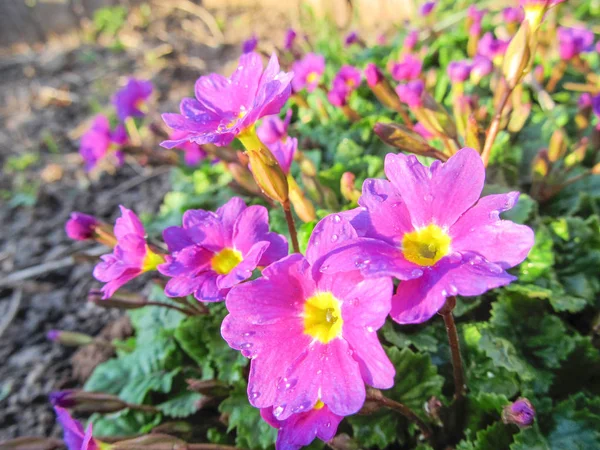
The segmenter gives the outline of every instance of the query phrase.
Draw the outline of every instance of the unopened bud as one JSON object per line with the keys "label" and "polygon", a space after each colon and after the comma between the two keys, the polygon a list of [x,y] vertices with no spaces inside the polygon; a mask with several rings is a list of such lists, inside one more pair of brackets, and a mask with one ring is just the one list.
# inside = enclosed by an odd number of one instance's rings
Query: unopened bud
{"label": "unopened bud", "polygon": [[102,298],[102,292],[97,289],[91,289],[88,294],[88,301],[98,306],[108,308],[117,308],[127,310],[138,309],[144,307],[148,300],[140,294],[132,293],[119,292],[112,297],[105,299]]}
{"label": "unopened bud", "polygon": [[467,118],[465,136],[465,140],[466,146],[474,149],[479,152],[481,152],[481,141],[480,137],[482,133],[481,127],[479,125],[474,115],[472,114]]}
{"label": "unopened bud", "polygon": [[68,346],[81,346],[90,344],[94,341],[93,337],[82,333],[66,331],[58,330],[50,330],[47,334],[47,338],[53,342],[57,342],[63,345]]}
{"label": "unopened bud", "polygon": [[300,169],[303,175],[305,175],[309,177],[316,177],[317,175],[317,170],[315,165],[312,160],[304,156],[300,159],[299,163]]}
{"label": "unopened bud", "polygon": [[543,178],[550,172],[551,166],[550,162],[548,158],[548,154],[546,149],[543,149],[538,152],[532,163],[532,174],[534,179],[539,179]]}
{"label": "unopened bud", "polygon": [[555,162],[562,158],[566,154],[567,150],[567,144],[565,139],[565,133],[560,129],[556,129],[552,135],[549,144],[548,153],[548,157],[551,162]]}
{"label": "unopened bud", "polygon": [[505,53],[502,68],[503,74],[508,84],[512,89],[516,86],[525,74],[530,62],[532,54],[531,30],[529,26],[528,22],[524,21],[515,35],[509,44]]}
{"label": "unopened bud", "polygon": [[525,398],[518,398],[515,402],[504,407],[502,415],[503,422],[507,424],[511,423],[523,428],[531,426],[535,419],[535,409],[529,400]]}
{"label": "unopened bud", "polygon": [[288,175],[289,195],[290,202],[293,206],[296,213],[301,220],[306,223],[317,219],[314,207],[312,203],[307,197],[291,175]]}
{"label": "unopened bud", "polygon": [[23,437],[15,439],[0,441],[0,449],[5,450],[50,450],[63,449],[64,445],[63,442],[57,439],[34,437]]}
{"label": "unopened bud", "polygon": [[70,217],[65,226],[65,230],[69,238],[76,240],[92,240],[95,236],[95,229],[101,222],[93,216],[77,212],[72,212]]}
{"label": "unopened bud", "polygon": [[186,381],[189,390],[213,397],[220,397],[228,395],[230,388],[225,384],[217,380],[207,380],[187,379]]}
{"label": "unopened bud", "polygon": [[355,186],[355,175],[350,172],[344,172],[341,178],[340,185],[341,194],[344,198],[349,201],[355,203],[357,202],[361,195],[361,193]]}
{"label": "unopened bud", "polygon": [[574,166],[582,162],[585,158],[589,141],[588,137],[583,137],[575,148],[570,154],[566,156],[564,160],[565,166],[570,167]]}
{"label": "unopened bud", "polygon": [[600,163],[597,163],[592,167],[591,172],[594,175],[600,175]]}
{"label": "unopened bud", "polygon": [[377,122],[372,130],[387,144],[405,151],[426,156],[432,156],[442,159],[449,159],[429,145],[420,134],[407,128],[403,125],[390,123],[385,123]]}
{"label": "unopened bud", "polygon": [[62,391],[52,392],[49,396],[52,405],[71,409],[81,413],[91,413],[95,412],[102,413],[110,413],[119,411],[128,408],[128,404],[120,399],[116,396],[102,393],[88,392],[80,390],[66,390]]}

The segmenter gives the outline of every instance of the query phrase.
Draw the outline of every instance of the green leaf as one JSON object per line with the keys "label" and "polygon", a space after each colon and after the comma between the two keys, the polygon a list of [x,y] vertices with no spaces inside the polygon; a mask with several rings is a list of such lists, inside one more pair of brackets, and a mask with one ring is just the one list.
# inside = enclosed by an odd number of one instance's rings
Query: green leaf
{"label": "green leaf", "polygon": [[393,444],[397,439],[400,421],[397,413],[383,409],[369,415],[355,415],[348,417],[347,421],[351,424],[354,438],[362,447],[367,448],[377,447],[375,448],[383,449]]}
{"label": "green leaf", "polygon": [[84,390],[92,392],[101,392],[109,394],[117,395],[128,382],[129,374],[128,367],[122,359],[111,359],[98,365],[94,370],[90,377],[84,385]]}
{"label": "green leaf", "polygon": [[156,406],[167,416],[177,418],[187,417],[199,410],[202,405],[202,400],[204,397],[202,394],[194,392],[184,391],[184,392]]}
{"label": "green leaf", "polygon": [[395,325],[392,321],[387,321],[384,325],[381,330],[382,335],[389,343],[394,345],[399,348],[405,348],[413,345],[418,349],[425,352],[433,352],[438,348],[439,344],[437,337],[430,332],[434,329],[431,326],[422,328],[413,333],[408,333],[400,330],[404,330],[408,327],[402,327]]}
{"label": "green leaf", "polygon": [[124,401],[135,404],[142,404],[147,396],[150,392],[169,393],[172,386],[174,377],[180,372],[179,368],[168,372],[164,371],[160,371],[148,373],[135,377],[131,377],[127,383],[119,393],[119,397]]}
{"label": "green leaf", "polygon": [[558,405],[553,415],[554,427],[548,435],[548,442],[553,450],[565,449],[574,450],[587,450],[600,448],[600,415],[596,404],[595,412],[589,410],[589,402],[582,393],[565,401]]}
{"label": "green leaf", "polygon": [[514,441],[509,450],[552,450],[546,439],[541,433],[537,424],[534,424],[532,427],[522,430],[514,436]]}
{"label": "green leaf", "polygon": [[479,431],[475,434],[475,438],[473,441],[465,440],[461,441],[457,447],[456,445],[456,450],[506,450],[512,441],[512,433],[511,428],[500,422],[496,422],[485,429]]}
{"label": "green leaf", "polygon": [[505,395],[500,395],[490,392],[481,392],[469,396],[467,400],[467,428],[473,432],[492,424],[500,419],[501,413],[504,406],[510,402]]}
{"label": "green leaf", "polygon": [[550,270],[554,263],[553,241],[550,231],[544,226],[539,226],[535,233],[535,243],[527,258],[519,267],[519,280],[522,282],[532,282]]}
{"label": "green leaf", "polygon": [[161,420],[161,416],[130,410],[125,410],[112,414],[105,415],[97,414],[93,414],[89,419],[92,424],[95,437],[110,436],[121,436],[136,435],[139,433],[149,432],[153,427],[159,424]]}
{"label": "green leaf", "polygon": [[298,239],[301,253],[305,253],[311,235],[317,223],[316,219],[315,221],[304,223],[298,228]]}

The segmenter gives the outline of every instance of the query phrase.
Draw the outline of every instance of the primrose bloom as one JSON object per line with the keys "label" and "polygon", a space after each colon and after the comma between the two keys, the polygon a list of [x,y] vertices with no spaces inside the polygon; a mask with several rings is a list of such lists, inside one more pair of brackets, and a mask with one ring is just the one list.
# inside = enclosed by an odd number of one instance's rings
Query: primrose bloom
{"label": "primrose bloom", "polygon": [[313,92],[319,84],[325,69],[325,59],[323,55],[312,53],[308,53],[300,60],[293,63],[292,70],[294,77],[292,81],[293,91],[298,92],[305,88],[309,92]]}
{"label": "primrose bloom", "polygon": [[244,54],[252,52],[255,50],[258,44],[258,39],[256,35],[252,35],[249,39],[245,40],[242,44],[242,51]]}
{"label": "primrose bloom", "polygon": [[407,35],[404,40],[403,44],[403,48],[408,51],[412,51],[418,42],[419,34],[418,30],[411,30]]}
{"label": "primrose bloom", "polygon": [[600,118],[600,93],[592,98],[591,103],[592,109],[595,115]]}
{"label": "primrose bloom", "polygon": [[83,135],[81,139],[79,151],[84,160],[85,167],[87,171],[92,170],[98,163],[106,158],[112,158],[117,166],[122,165],[124,158],[123,153],[119,150],[127,141],[127,135],[123,125],[119,125],[111,132],[109,120],[105,115],[97,115],[94,119],[91,126]]}
{"label": "primrose bloom", "polygon": [[[207,154],[200,145],[194,142],[190,141],[183,141],[173,148],[181,150],[184,152],[184,159],[185,163],[189,166],[196,166],[200,161],[204,160],[207,156]],[[189,133],[184,131],[174,130],[169,135],[170,140],[179,141],[188,137]]]}
{"label": "primrose bloom", "polygon": [[414,155],[388,154],[385,161],[385,172],[388,180],[366,179],[357,209],[344,213],[362,238],[325,259],[320,270],[330,274],[337,271],[354,270],[358,267],[366,277],[390,275],[402,280],[392,301],[391,317],[400,324],[420,323],[429,319],[444,305],[446,297],[455,295],[474,296],[511,282],[516,278],[505,271],[525,259],[534,242],[534,235],[529,227],[500,219],[500,213],[510,209],[516,204],[519,193],[515,192],[487,196],[479,199],[484,184],[485,170],[479,154],[473,149],[463,148],[443,164],[436,160],[430,167],[423,166]]}
{"label": "primrose bloom", "polygon": [[129,117],[142,117],[146,114],[142,110],[146,101],[150,96],[153,90],[152,82],[145,80],[141,80],[130,78],[125,87],[116,92],[113,99],[113,103],[116,109],[117,115],[120,121],[124,121]]}
{"label": "primrose bloom", "polygon": [[364,70],[365,77],[369,86],[369,87],[373,87],[380,83],[384,80],[384,76],[380,69],[373,63],[368,63]]}
{"label": "primrose bloom", "polygon": [[286,32],[284,42],[284,49],[286,50],[290,50],[293,46],[295,40],[297,36],[297,34],[293,28],[289,28]]}
{"label": "primrose bloom", "polygon": [[84,432],[82,424],[78,421],[72,418],[67,410],[61,407],[55,406],[54,408],[57,418],[63,429],[64,434],[63,439],[68,450],[99,450],[104,449],[108,450],[111,446],[110,445],[96,440],[92,435],[92,425],[90,424]]}
{"label": "primrose bloom", "polygon": [[281,421],[276,418],[273,413],[273,408],[264,408],[260,410],[263,420],[273,427],[279,429],[276,444],[276,450],[297,450],[304,446],[309,445],[316,437],[325,442],[330,440],[335,436],[339,424],[344,417],[332,413],[326,405],[322,401],[317,401],[317,403],[311,410],[294,414],[286,419]]}
{"label": "primrose bloom", "polygon": [[479,9],[474,5],[470,5],[467,11],[467,22],[469,30],[469,34],[472,36],[479,36],[481,32],[482,26],[482,22],[483,18],[488,11],[484,9]]}
{"label": "primrose bloom", "polygon": [[170,252],[165,263],[158,267],[159,272],[171,278],[165,288],[165,294],[171,297],[179,297],[193,294],[200,301],[222,301],[231,287],[251,277],[253,270],[260,266],[265,266],[285,256],[288,251],[287,240],[281,235],[269,232],[268,215],[266,208],[256,205],[248,207],[240,197],[234,197],[215,212],[200,210],[188,210],[183,214],[183,227],[172,226],[164,230],[163,237]]}
{"label": "primrose bloom", "polygon": [[502,14],[503,21],[508,24],[520,23],[524,17],[524,13],[522,8],[518,7],[507,7],[503,9]]}
{"label": "primrose bloom", "polygon": [[188,98],[183,99],[180,105],[181,114],[162,114],[163,119],[170,128],[188,133],[186,138],[168,140],[161,143],[162,147],[171,148],[190,140],[198,144],[212,143],[218,146],[229,145],[236,136],[252,126],[262,117],[278,113],[291,94],[290,84],[293,74],[279,71],[279,62],[274,54],[263,72],[261,56],[253,52],[241,55],[238,67],[231,77],[227,78],[217,74],[212,74],[200,77],[195,84],[196,99]]}
{"label": "primrose bloom", "polygon": [[356,31],[352,31],[345,36],[344,43],[345,46],[349,46],[351,45],[359,42],[359,37],[357,32]]}
{"label": "primrose bloom", "polygon": [[499,39],[495,39],[491,32],[489,32],[484,34],[482,38],[478,41],[477,52],[478,54],[484,56],[493,61],[496,58],[503,56],[508,46],[509,42],[504,40]]}
{"label": "primrose bloom", "polygon": [[114,248],[112,253],[99,257],[102,261],[95,266],[93,274],[96,279],[106,283],[102,288],[103,299],[109,298],[123,285],[145,272],[156,270],[157,266],[165,261],[163,255],[153,252],[146,242],[144,226],[134,212],[120,205],[121,217],[116,220],[114,234],[117,240],[117,244]]}
{"label": "primrose bloom", "polygon": [[72,212],[70,218],[66,223],[65,228],[66,233],[70,239],[77,240],[87,240],[92,239],[95,235],[95,231],[100,222],[96,217],[78,212]]}
{"label": "primrose bloom", "polygon": [[419,11],[420,15],[424,17],[430,15],[436,5],[436,1],[428,1],[421,5],[419,9]]}
{"label": "primrose bloom", "polygon": [[418,108],[423,106],[424,82],[421,80],[415,80],[407,83],[398,85],[395,90],[400,100],[411,108]]}
{"label": "primrose bloom", "polygon": [[471,73],[471,78],[474,83],[478,83],[482,78],[490,74],[493,70],[493,64],[491,60],[484,56],[477,55],[474,59],[472,64]]}
{"label": "primrose bloom", "polygon": [[290,171],[294,156],[297,150],[298,142],[296,138],[286,138],[286,139],[277,141],[267,146],[273,155],[276,159],[285,175],[288,175]]}
{"label": "primrose bloom", "polygon": [[259,138],[264,144],[269,145],[286,138],[287,136],[287,132],[292,116],[292,111],[290,108],[286,113],[284,120],[283,120],[277,115],[268,116],[264,118],[262,124],[257,129],[257,134]]}
{"label": "primrose bloom", "polygon": [[422,61],[418,58],[411,54],[406,54],[401,62],[394,63],[390,71],[393,78],[398,81],[405,81],[417,79],[420,75],[422,70]]}
{"label": "primrose bloom", "polygon": [[222,323],[221,333],[230,346],[251,359],[248,392],[250,404],[259,408],[273,408],[272,413],[277,420],[283,421],[298,413],[310,412],[324,404],[333,415],[344,416],[355,413],[362,407],[365,399],[365,383],[378,388],[388,388],[393,385],[395,371],[378,340],[376,330],[384,325],[392,290],[391,278],[365,279],[357,270],[331,275],[319,272],[321,261],[330,253],[335,254],[338,244],[357,238],[356,230],[341,215],[335,214],[327,217],[318,224],[310,239],[305,256],[293,254],[265,268],[262,278],[234,287],[227,296],[226,303],[229,314]]}
{"label": "primrose bloom", "polygon": [[520,398],[508,405],[503,409],[502,418],[505,423],[511,423],[515,424],[521,428],[525,428],[530,426],[534,423],[536,411],[530,401],[526,398]]}
{"label": "primrose bloom", "polygon": [[350,96],[351,92],[345,84],[338,83],[333,85],[332,89],[327,93],[327,97],[331,104],[338,107],[342,107],[346,105]]}
{"label": "primrose bloom", "polygon": [[468,60],[463,60],[461,61],[454,61],[450,62],[447,68],[447,72],[451,82],[456,83],[461,83],[467,80],[471,74],[472,66],[472,61]]}
{"label": "primrose bloom", "polygon": [[341,85],[345,86],[350,92],[358,88],[361,82],[362,76],[361,71],[354,67],[350,65],[343,65],[338,72],[334,78],[333,83],[334,88]]}
{"label": "primrose bloom", "polygon": [[559,52],[560,58],[564,60],[568,60],[580,55],[581,53],[591,51],[594,43],[594,33],[584,28],[572,28],[560,27],[558,30]]}

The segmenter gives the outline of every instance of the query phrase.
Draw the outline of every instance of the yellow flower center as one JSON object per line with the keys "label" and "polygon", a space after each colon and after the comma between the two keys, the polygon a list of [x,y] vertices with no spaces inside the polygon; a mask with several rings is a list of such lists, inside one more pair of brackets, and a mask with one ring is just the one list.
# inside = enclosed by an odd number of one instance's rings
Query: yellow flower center
{"label": "yellow flower center", "polygon": [[319,77],[318,73],[314,72],[310,72],[307,76],[306,79],[307,83],[311,84],[317,81],[318,77]]}
{"label": "yellow flower center", "polygon": [[431,224],[426,227],[405,234],[402,239],[402,251],[405,258],[409,261],[422,266],[432,266],[449,253],[450,249],[451,239],[443,229],[433,224]]}
{"label": "yellow flower center", "polygon": [[237,115],[226,127],[228,129],[230,129],[236,125],[238,121],[247,115],[248,112],[243,105],[240,111]]}
{"label": "yellow flower center", "polygon": [[144,257],[142,264],[142,271],[145,272],[152,271],[156,270],[157,266],[165,262],[164,256],[153,252],[147,245],[146,248],[146,254]]}
{"label": "yellow flower center", "polygon": [[349,77],[346,81],[346,85],[351,88],[353,88],[355,86],[355,82],[354,79],[350,78]]}
{"label": "yellow flower center", "polygon": [[304,307],[304,333],[314,338],[322,343],[327,343],[341,335],[343,324],[340,301],[333,296],[330,292],[318,293],[306,300]]}
{"label": "yellow flower center", "polygon": [[243,259],[242,253],[237,250],[230,248],[224,248],[224,249],[215,254],[211,259],[211,266],[214,271],[220,275],[225,275],[230,273]]}
{"label": "yellow flower center", "polygon": [[319,398],[316,403],[313,409],[318,410],[322,409],[325,405]]}

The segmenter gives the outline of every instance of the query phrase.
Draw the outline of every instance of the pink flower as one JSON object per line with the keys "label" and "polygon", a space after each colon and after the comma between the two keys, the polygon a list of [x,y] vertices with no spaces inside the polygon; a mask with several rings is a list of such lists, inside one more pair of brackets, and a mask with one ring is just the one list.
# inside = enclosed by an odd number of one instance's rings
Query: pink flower
{"label": "pink flower", "polygon": [[592,50],[594,41],[594,33],[584,28],[569,28],[561,27],[558,30],[559,54],[562,60],[568,60],[577,56],[583,52],[587,52]]}
{"label": "pink flower", "polygon": [[515,23],[519,23],[523,20],[524,16],[523,8],[518,7],[505,7],[502,12],[503,21],[509,24]]}
{"label": "pink flower", "polygon": [[93,216],[77,212],[72,212],[70,217],[65,226],[66,233],[70,239],[77,240],[85,240],[92,239],[94,236],[96,227],[100,224],[99,220]]}
{"label": "pink flower", "polygon": [[278,113],[291,94],[291,80],[294,74],[280,72],[277,57],[273,55],[264,71],[261,58],[257,53],[252,52],[241,55],[237,70],[228,78],[215,74],[200,77],[196,83],[195,89],[196,99],[186,98],[180,103],[181,114],[162,114],[163,119],[170,128],[188,133],[186,138],[165,141],[160,144],[164,147],[172,148],[189,140],[198,144],[212,143],[219,146],[229,145],[240,133],[253,126],[261,117]]}
{"label": "pink flower", "polygon": [[294,29],[290,28],[286,31],[284,42],[284,49],[286,50],[290,50],[293,46],[295,40],[297,36],[297,34]]}
{"label": "pink flower", "polygon": [[362,407],[365,399],[365,383],[378,388],[388,388],[393,385],[395,371],[378,340],[376,331],[384,324],[392,290],[391,278],[365,279],[358,270],[331,275],[319,272],[323,258],[336,252],[338,244],[357,238],[357,234],[348,221],[336,214],[325,218],[317,225],[308,244],[306,255],[293,254],[265,268],[262,278],[234,287],[227,296],[226,303],[229,314],[224,320],[221,329],[222,335],[229,345],[251,359],[248,389],[250,403],[257,408],[273,408],[273,414],[280,422],[295,414],[311,411],[323,402],[334,415],[343,416],[355,413]]}
{"label": "pink flower", "polygon": [[264,118],[261,124],[257,129],[257,134],[262,143],[267,145],[272,144],[287,137],[287,130],[289,126],[293,112],[290,108],[286,113],[284,120],[283,120],[277,115],[268,116]]}
{"label": "pink flower", "polygon": [[461,83],[465,81],[469,78],[471,72],[472,66],[472,61],[468,60],[462,60],[460,61],[451,61],[447,68],[447,72],[451,82],[456,83]]}
{"label": "pink flower", "polygon": [[[202,146],[191,141],[183,141],[173,148],[184,151],[184,160],[187,166],[196,166],[202,160],[206,159],[207,155]],[[169,135],[169,140],[180,141],[189,136],[189,132],[174,130]]]}
{"label": "pink flower", "polygon": [[84,432],[82,424],[78,421],[72,418],[67,410],[56,405],[54,409],[57,415],[57,418],[63,429],[64,433],[63,440],[66,445],[68,450],[100,450],[105,445],[92,437],[92,425],[90,424]]}
{"label": "pink flower", "polygon": [[292,82],[293,91],[298,92],[305,88],[309,92],[313,92],[319,84],[325,69],[325,58],[321,55],[313,53],[308,53],[300,60],[295,62],[292,66],[292,71],[294,75]]}
{"label": "pink flower", "polygon": [[378,84],[384,80],[384,76],[380,69],[373,63],[368,63],[364,70],[365,77],[366,77],[367,83],[371,88]]}
{"label": "pink flower", "polygon": [[113,99],[113,103],[116,109],[117,115],[120,121],[124,121],[129,117],[142,117],[146,114],[141,109],[145,102],[151,95],[153,89],[152,82],[145,80],[139,80],[130,77],[125,87],[116,92]]}
{"label": "pink flower", "polygon": [[480,295],[490,289],[505,285],[516,279],[505,270],[518,264],[525,259],[534,242],[534,235],[529,227],[500,219],[500,213],[510,209],[516,204],[519,194],[514,192],[489,196],[479,199],[484,184],[485,170],[479,154],[473,149],[463,148],[443,164],[436,160],[430,167],[423,166],[414,155],[388,154],[385,161],[385,172],[388,180],[366,179],[358,208],[344,214],[362,237],[325,259],[320,270],[332,276],[337,272],[360,269],[366,277],[390,275],[402,280],[392,302],[391,316],[397,322],[403,324],[424,322],[440,310],[448,296],[460,295],[469,296]]}
{"label": "pink flower", "polygon": [[336,85],[344,85],[350,92],[358,88],[361,82],[362,76],[360,70],[350,65],[343,65],[338,72],[334,78],[333,83],[334,89]]}
{"label": "pink flower", "polygon": [[294,414],[284,420],[278,420],[273,413],[273,408],[264,408],[260,411],[263,419],[270,425],[279,430],[276,443],[276,450],[297,450],[304,446],[309,445],[316,437],[325,442],[331,440],[337,432],[337,428],[343,417],[332,413],[326,405],[322,402],[318,401],[316,405],[311,410]]}
{"label": "pink flower", "polygon": [[249,39],[245,40],[242,44],[242,53],[246,54],[247,53],[253,52],[256,48],[258,44],[258,39],[256,35],[252,35]]}
{"label": "pink flower", "polygon": [[486,57],[477,55],[474,59],[472,64],[471,75],[472,80],[477,83],[484,77],[490,74],[493,70],[493,64],[491,60]]}
{"label": "pink flower", "polygon": [[165,288],[165,294],[171,297],[179,297],[193,294],[200,301],[222,301],[231,287],[251,277],[253,270],[260,266],[265,266],[287,255],[288,245],[285,237],[269,231],[268,213],[265,207],[257,205],[247,207],[243,200],[235,196],[215,212],[200,210],[187,210],[183,216],[183,227],[172,226],[164,230],[163,237],[170,252],[165,263],[157,267],[161,273],[171,278]]}
{"label": "pink flower", "polygon": [[411,108],[418,108],[423,105],[424,83],[422,80],[415,80],[407,83],[398,85],[395,90],[400,100]]}
{"label": "pink flower", "polygon": [[298,142],[296,138],[287,137],[287,138],[280,140],[268,145],[269,149],[278,162],[285,175],[289,174],[292,162],[297,150]]}
{"label": "pink flower", "polygon": [[492,33],[488,32],[480,39],[478,43],[477,50],[478,54],[484,56],[493,61],[497,57],[504,55],[505,52],[508,45],[509,41],[499,40],[501,39],[495,39]]}
{"label": "pink flower", "polygon": [[412,51],[418,42],[419,34],[418,30],[411,30],[407,35],[404,40],[403,46],[405,50],[410,51],[408,52]]}
{"label": "pink flower", "polygon": [[359,37],[357,32],[356,31],[352,31],[346,35],[344,41],[344,45],[347,47],[355,43],[359,43]]}
{"label": "pink flower", "polygon": [[419,9],[419,11],[420,15],[424,17],[430,15],[436,5],[436,1],[428,1],[423,4]]}
{"label": "pink flower", "polygon": [[99,257],[102,261],[95,266],[93,274],[96,279],[106,283],[102,289],[104,299],[110,298],[120,287],[145,272],[156,270],[157,266],[165,261],[163,256],[152,251],[146,243],[144,227],[138,217],[130,210],[120,205],[121,217],[116,220],[114,231],[117,243],[112,253]]}
{"label": "pink flower", "polygon": [[90,171],[102,160],[109,157],[113,158],[116,165],[120,166],[123,162],[123,153],[119,150],[121,146],[125,145],[127,141],[126,131],[122,125],[118,125],[113,132],[111,132],[109,120],[105,115],[97,115],[94,119],[90,128],[82,135],[79,151],[84,160],[86,170]]}
{"label": "pink flower", "polygon": [[390,72],[393,78],[398,81],[405,81],[417,79],[420,75],[422,70],[422,61],[416,57],[411,54],[406,54],[403,59],[403,60],[394,64],[393,65]]}
{"label": "pink flower", "polygon": [[531,426],[535,420],[536,410],[527,398],[518,398],[515,402],[505,406],[502,413],[502,418],[505,423],[511,423],[516,425],[520,428],[525,428]]}

